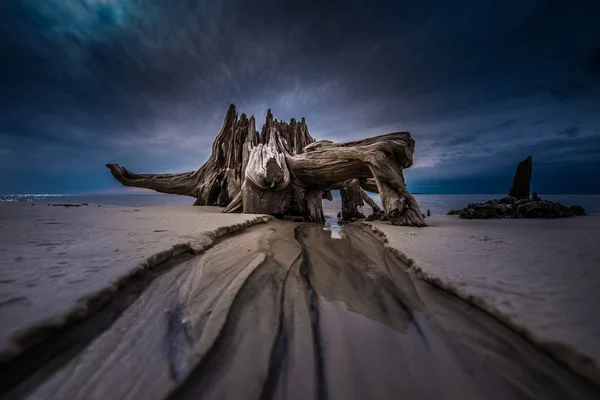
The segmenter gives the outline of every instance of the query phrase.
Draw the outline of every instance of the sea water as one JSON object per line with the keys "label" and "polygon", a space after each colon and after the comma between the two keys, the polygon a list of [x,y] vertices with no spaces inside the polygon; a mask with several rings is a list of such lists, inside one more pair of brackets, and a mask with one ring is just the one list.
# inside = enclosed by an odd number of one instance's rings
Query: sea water
{"label": "sea water", "polygon": [[[137,207],[169,205],[191,205],[194,201],[192,197],[155,193],[142,194],[67,194],[63,195],[55,194],[20,194],[0,195],[0,202],[64,203],[82,203]],[[430,209],[431,215],[445,215],[450,209],[464,208],[470,203],[484,202],[488,200],[505,197],[501,194],[416,194],[415,197],[423,213]],[[600,195],[594,194],[540,194],[541,198],[561,203],[568,206],[575,205],[582,206],[588,214],[600,214]],[[333,192],[333,201],[323,200],[324,213],[327,217],[334,218],[341,209],[341,199],[339,193]],[[376,203],[381,204],[379,194],[370,194]],[[370,207],[365,205],[363,213],[367,216],[371,212]]]}

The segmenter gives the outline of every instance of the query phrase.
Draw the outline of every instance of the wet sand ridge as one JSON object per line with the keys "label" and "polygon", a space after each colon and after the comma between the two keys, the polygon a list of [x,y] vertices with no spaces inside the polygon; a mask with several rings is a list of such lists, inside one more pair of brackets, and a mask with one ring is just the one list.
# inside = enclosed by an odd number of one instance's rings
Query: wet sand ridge
{"label": "wet sand ridge", "polygon": [[344,226],[340,239],[334,239],[318,225],[274,221],[264,225],[252,227],[215,245],[208,252],[171,268],[151,281],[111,325],[104,328],[94,339],[64,362],[47,369],[43,375],[33,373],[8,393],[9,397],[49,398],[246,399],[362,399],[366,398],[473,399],[576,399],[595,398],[595,390],[504,325],[465,302],[409,275],[406,267],[368,228],[353,224]]}

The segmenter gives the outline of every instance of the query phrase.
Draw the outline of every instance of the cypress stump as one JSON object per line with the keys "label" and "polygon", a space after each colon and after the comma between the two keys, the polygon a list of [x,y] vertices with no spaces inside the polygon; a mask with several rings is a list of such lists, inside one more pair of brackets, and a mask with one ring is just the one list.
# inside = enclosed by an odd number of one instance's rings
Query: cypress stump
{"label": "cypress stump", "polygon": [[315,141],[309,133],[305,120],[285,122],[274,119],[270,109],[261,131],[256,131],[254,118],[242,114],[238,117],[235,106],[231,105],[226,114],[223,125],[212,146],[212,152],[207,162],[196,171],[177,174],[136,174],[116,164],[106,164],[113,176],[123,185],[151,189],[159,192],[191,196],[195,198],[195,205],[213,205],[225,207],[224,213],[239,212],[299,216],[310,222],[323,222],[322,198],[332,199],[330,190],[339,189],[341,193],[343,219],[351,219],[358,215],[357,207],[365,201],[372,207],[375,214],[381,214],[381,210],[364,190],[375,191],[380,194],[386,218],[394,225],[426,226],[416,201],[405,186],[403,169],[412,166],[415,143],[409,132],[398,132],[345,143],[333,143],[329,141]]}

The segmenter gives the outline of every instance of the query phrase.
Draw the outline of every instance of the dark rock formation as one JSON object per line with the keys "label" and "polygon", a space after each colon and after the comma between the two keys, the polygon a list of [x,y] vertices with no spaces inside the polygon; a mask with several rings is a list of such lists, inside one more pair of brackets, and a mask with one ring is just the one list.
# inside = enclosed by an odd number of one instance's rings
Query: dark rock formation
{"label": "dark rock formation", "polygon": [[511,186],[508,195],[514,197],[518,199],[524,199],[529,198],[530,190],[530,184],[532,172],[532,159],[530,155],[526,159],[519,163]]}
{"label": "dark rock formation", "polygon": [[583,207],[576,205],[572,206],[569,207],[569,208],[574,215],[578,216],[582,216],[586,215],[586,214]]}
{"label": "dark rock formation", "polygon": [[583,208],[579,206],[574,206],[568,207],[559,203],[555,203],[547,200],[517,199],[513,197],[506,197],[501,199],[491,200],[484,203],[473,203],[468,205],[465,209],[459,210],[451,210],[448,215],[458,215],[463,219],[487,219],[510,218],[544,218],[549,219],[571,217],[579,215],[585,215]]}
{"label": "dark rock formation", "polygon": [[532,171],[532,159],[530,155],[518,165],[508,196],[500,199],[490,200],[484,203],[475,203],[469,204],[465,209],[454,209],[449,211],[446,215],[458,215],[463,219],[486,219],[509,218],[544,218],[548,219],[557,218],[561,218],[585,215],[584,209],[579,206],[574,206],[568,207],[564,205],[541,199],[535,190],[529,197],[531,175]]}
{"label": "dark rock formation", "polygon": [[515,203],[518,199],[514,197],[510,196],[508,196],[503,198],[502,198],[498,200],[499,204],[511,204]]}

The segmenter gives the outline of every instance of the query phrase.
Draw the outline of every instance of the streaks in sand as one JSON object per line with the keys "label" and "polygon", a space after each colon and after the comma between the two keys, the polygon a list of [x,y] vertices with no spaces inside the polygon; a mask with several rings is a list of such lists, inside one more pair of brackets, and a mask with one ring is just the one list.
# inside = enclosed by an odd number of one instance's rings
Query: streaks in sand
{"label": "streaks in sand", "polygon": [[340,241],[317,225],[275,221],[263,226],[256,226],[215,245],[203,255],[186,261],[154,280],[114,323],[68,362],[40,379],[22,382],[19,395],[31,398],[260,399],[339,399],[392,398],[449,399],[594,398],[597,392],[502,324],[459,299],[410,276],[405,265],[365,227],[351,224],[343,227]]}

